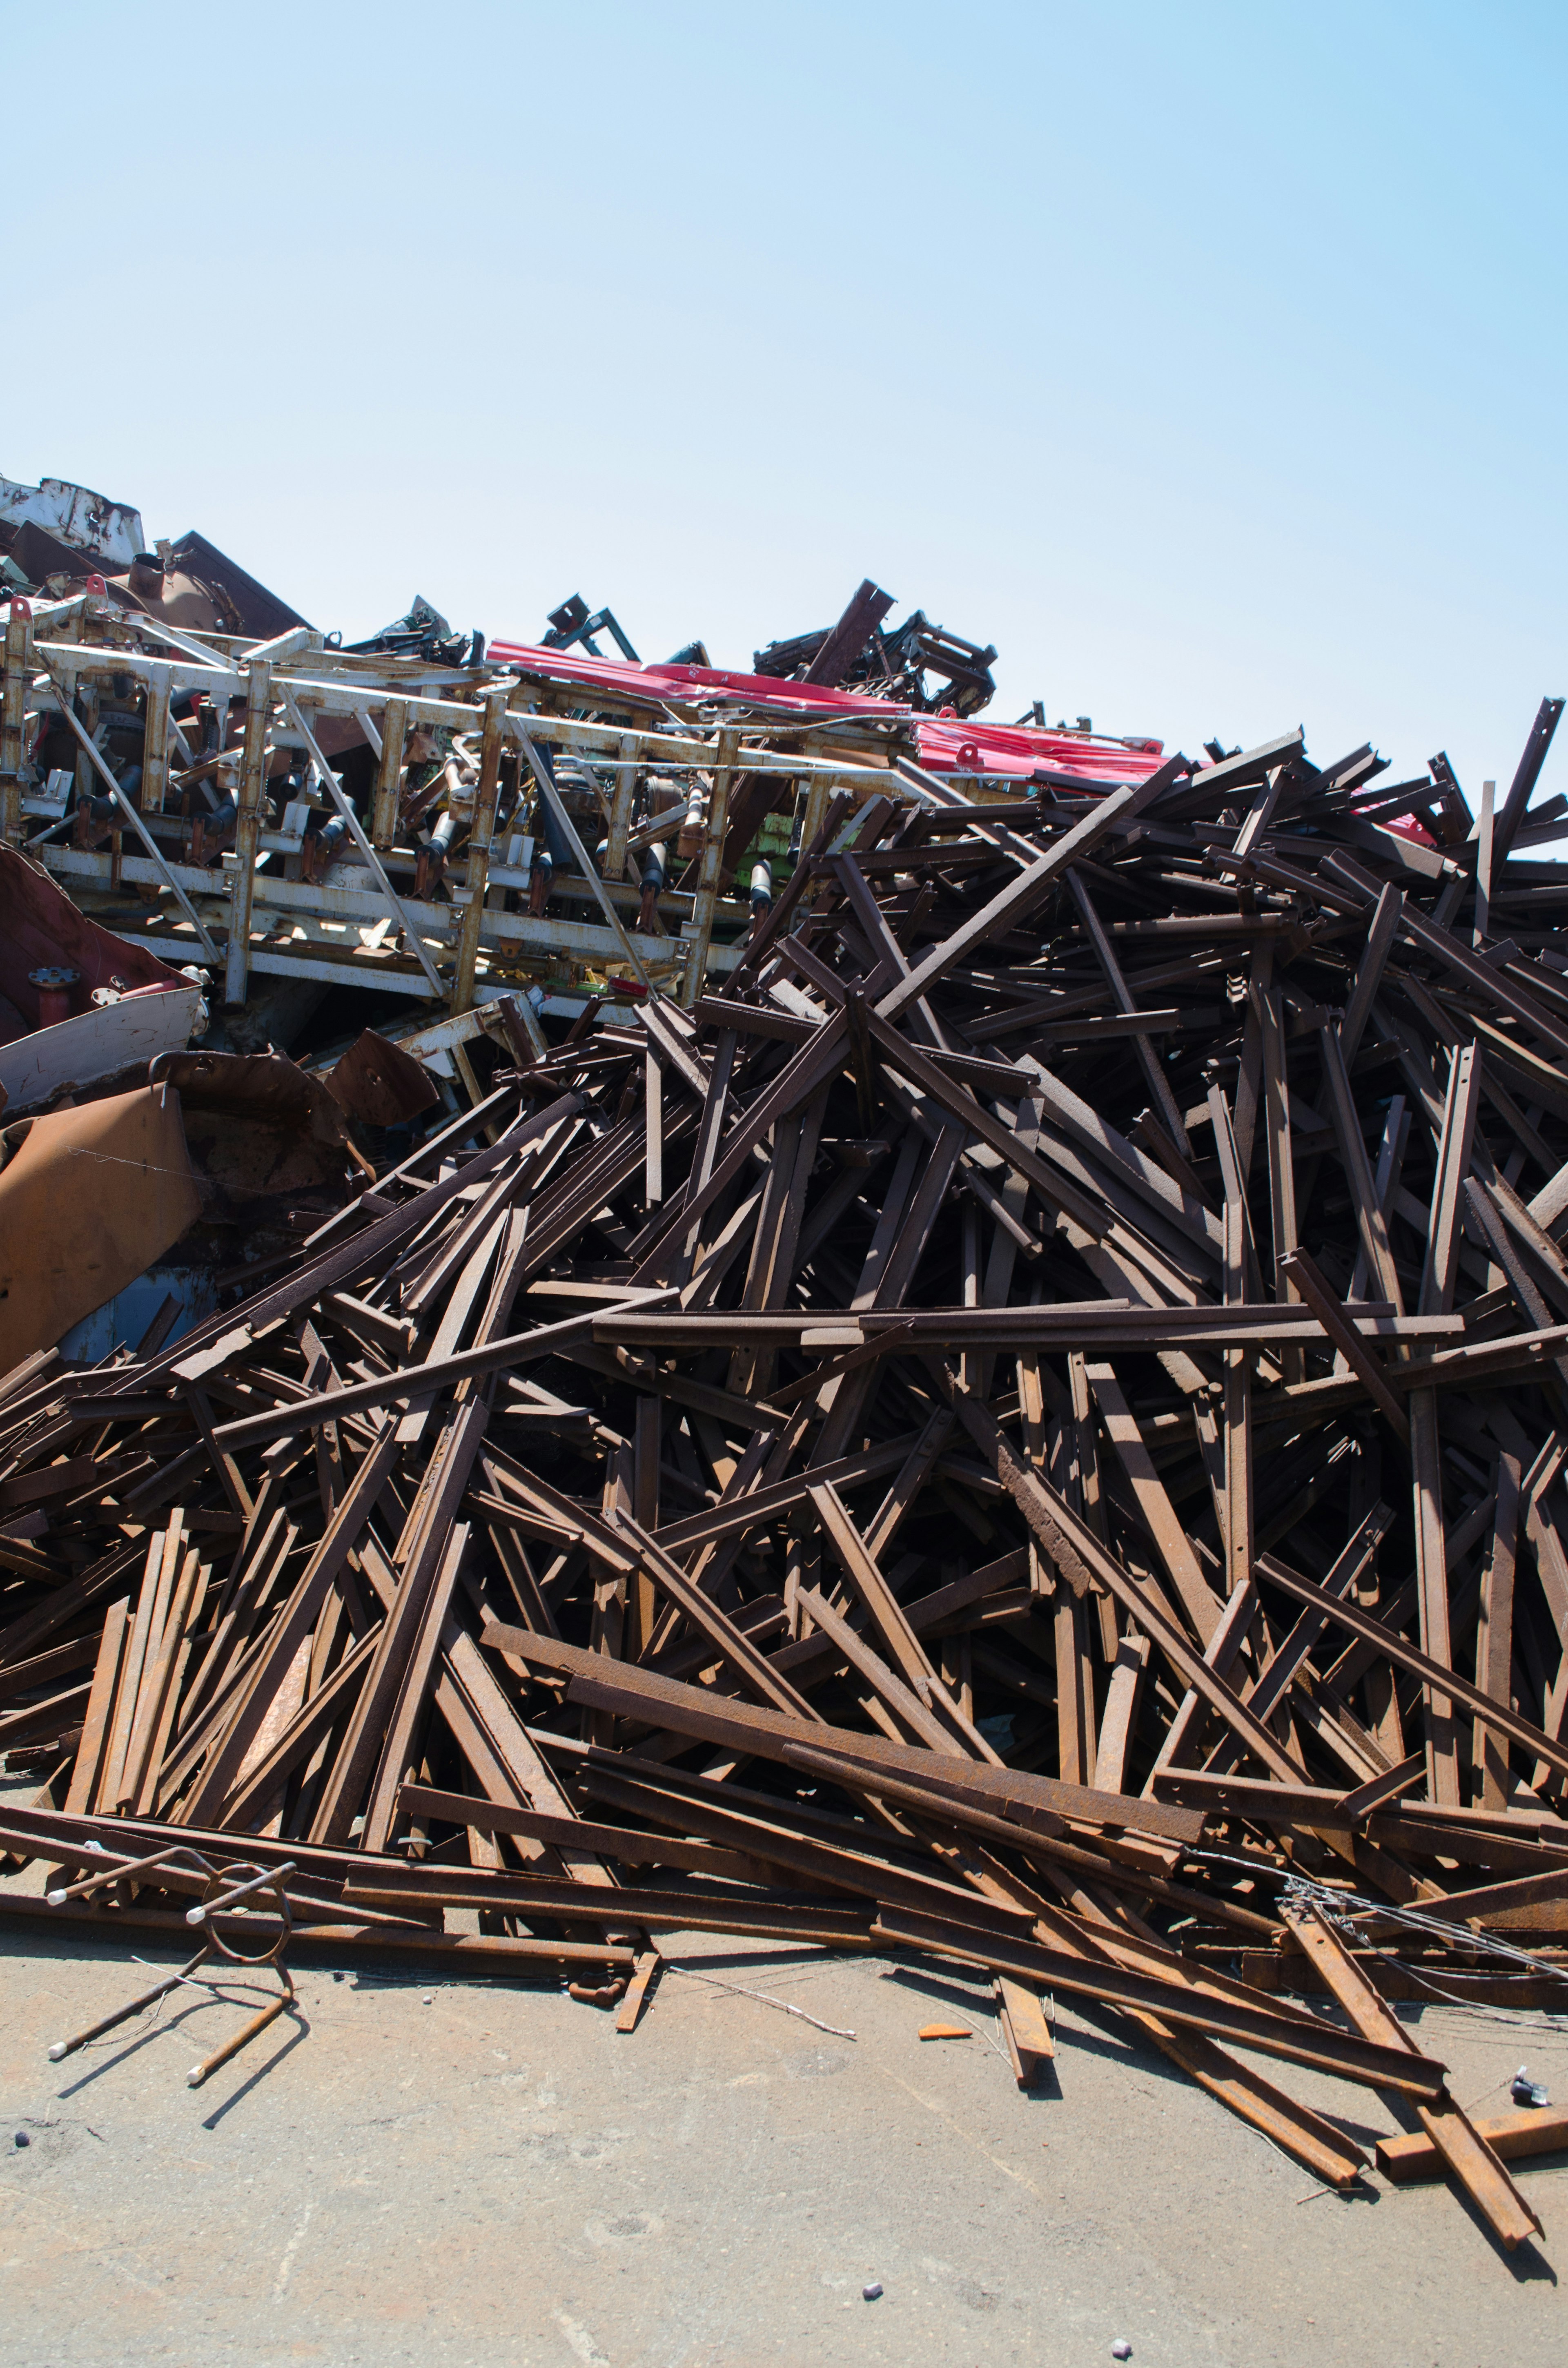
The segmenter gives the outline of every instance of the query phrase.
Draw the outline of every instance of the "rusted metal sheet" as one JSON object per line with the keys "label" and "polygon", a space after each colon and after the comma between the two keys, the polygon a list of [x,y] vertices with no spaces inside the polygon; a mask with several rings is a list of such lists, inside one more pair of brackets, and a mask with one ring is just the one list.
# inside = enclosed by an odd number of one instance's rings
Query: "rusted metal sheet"
{"label": "rusted metal sheet", "polygon": [[51,1348],[66,1329],[141,1273],[174,1244],[200,1212],[200,1201],[186,1148],[178,1098],[169,1089],[145,1087],[137,1091],[14,1123],[0,1133],[0,1361],[9,1368],[37,1349]]}
{"label": "rusted metal sheet", "polygon": [[36,525],[70,548],[115,567],[128,567],[144,544],[142,523],[136,509],[65,481],[45,476],[35,487],[0,478],[0,526]]}
{"label": "rusted metal sheet", "polygon": [[349,1116],[368,1125],[383,1128],[402,1123],[435,1105],[440,1098],[426,1071],[403,1048],[367,1028],[324,1076],[325,1088]]}
{"label": "rusted metal sheet", "polygon": [[0,1045],[0,1087],[6,1099],[1,1106],[13,1117],[67,1093],[77,1095],[139,1070],[164,1053],[183,1049],[200,1030],[206,1013],[201,985],[182,980],[177,987],[138,989]]}
{"label": "rusted metal sheet", "polygon": [[266,1201],[291,1201],[303,1194],[345,1187],[357,1174],[368,1179],[373,1172],[353,1145],[342,1110],[321,1081],[279,1054],[236,1055],[199,1051],[162,1055],[149,1071],[154,1084],[178,1093],[190,1159],[203,1187],[204,1214],[229,1221]]}
{"label": "rusted metal sheet", "polygon": [[[182,1048],[205,1022],[201,985],[102,927],[79,911],[46,873],[10,848],[0,848],[0,1087],[14,1115],[64,1091],[78,1092],[134,1070],[163,1051]],[[59,974],[49,1012],[38,981],[48,971]]]}

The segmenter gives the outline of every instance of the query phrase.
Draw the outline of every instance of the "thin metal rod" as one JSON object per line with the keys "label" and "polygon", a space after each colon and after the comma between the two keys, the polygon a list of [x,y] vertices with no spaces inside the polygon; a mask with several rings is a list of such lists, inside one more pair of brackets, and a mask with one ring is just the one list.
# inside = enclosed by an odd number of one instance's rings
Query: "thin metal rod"
{"label": "thin metal rod", "polygon": [[187,2077],[188,2088],[196,2088],[234,2055],[295,2002],[292,1986],[285,1973],[282,1977],[288,1985],[284,1994],[258,2011],[232,2037],[210,2055],[194,2066]]}
{"label": "thin metal rod", "polygon": [[331,769],[298,705],[293,693],[285,684],[278,685],[292,724],[303,738],[325,786],[350,831],[360,854],[388,900],[437,998],[446,999],[449,990],[429,958],[417,929],[392,886],[378,854],[363,829],[352,805]]}
{"label": "thin metal rod", "polygon": [[644,965],[635,951],[600,877],[587,857],[557,790],[530,737],[522,718],[509,713],[505,720],[520,742],[541,794],[546,798],[585,878],[595,895],[608,924],[643,988],[652,998],[657,993]]}
{"label": "thin metal rod", "polygon": [[237,694],[243,692],[244,679],[237,666],[250,662],[256,650],[248,651],[242,661],[226,660],[222,655],[185,637],[160,621],[138,612],[133,612],[129,620],[136,631],[161,640],[203,666],[220,673],[228,672],[233,674]]}
{"label": "thin metal rod", "polygon": [[74,712],[74,701],[46,665],[45,670],[60,706],[60,711],[135,831],[195,930],[206,959],[213,966],[221,965],[222,958],[186,893],[174,875],[161,848],[146,827],[140,814],[123,791],[93,741]]}
{"label": "thin metal rod", "polygon": [[286,1877],[296,1871],[294,1862],[289,1861],[275,1869],[263,1870],[249,1881],[233,1886],[210,1901],[200,1903],[187,1912],[186,1920],[190,1926],[199,1926],[239,1900],[261,1889],[280,1885]]}
{"label": "thin metal rod", "polygon": [[182,1970],[170,1975],[123,2007],[72,2037],[51,2044],[48,2052],[50,2061],[57,2062],[142,2011],[187,1979],[210,1953],[206,1943]]}
{"label": "thin metal rod", "polygon": [[[172,1845],[150,1856],[131,1860],[117,1860],[107,1856],[94,1871],[67,1887],[50,1890],[45,1896],[50,1906],[57,1906],[113,1882],[136,1878],[153,1869],[164,1866],[177,1859],[191,1859],[197,1855],[185,1845]],[[182,1872],[198,1876],[210,1872],[198,1860],[197,1865],[185,1867]]]}

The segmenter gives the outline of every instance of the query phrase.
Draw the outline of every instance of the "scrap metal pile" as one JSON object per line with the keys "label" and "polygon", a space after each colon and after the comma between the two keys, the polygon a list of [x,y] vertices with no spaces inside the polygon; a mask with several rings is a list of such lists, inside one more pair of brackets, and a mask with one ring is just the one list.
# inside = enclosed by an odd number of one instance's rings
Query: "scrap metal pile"
{"label": "scrap metal pile", "polygon": [[[1040,708],[1013,726],[974,721],[992,696],[994,652],[933,624],[920,609],[883,632],[892,596],[866,581],[833,625],[757,654],[756,674],[714,669],[701,643],[644,666],[612,614],[573,596],[535,644],[458,632],[421,596],[392,625],[357,643],[315,629],[199,534],[144,543],[138,513],[59,479],[27,487],[0,477],[0,585],[15,587],[0,656],[0,842],[47,870],[85,913],[177,973],[205,973],[233,1013],[279,980],[298,990],[357,989],[385,998],[388,1026],[460,1076],[469,1042],[496,1023],[495,999],[522,993],[523,1016],[575,1017],[584,997],[653,988],[688,1002],[724,971],[838,788],[869,796],[905,764],[973,789],[985,780],[1111,784],[1151,769],[1160,744],[1045,724]],[[0,1087],[34,1074],[32,1054],[6,1057],[32,1012],[0,979]],[[43,1061],[57,1081],[84,1079],[55,1042]],[[112,1050],[120,1024],[98,1021],[89,1032]],[[0,882],[0,938],[12,898]]]}
{"label": "scrap metal pile", "polygon": [[[657,1931],[699,1929],[949,1955],[998,1976],[1021,2074],[1050,2051],[1041,1988],[1122,2009],[1196,2078],[1327,2179],[1353,2178],[1361,2157],[1341,2131],[1226,2053],[1229,2042],[1418,2099],[1438,2148],[1510,2239],[1534,2217],[1382,1999],[1466,1993],[1500,1932],[1540,1942],[1486,1994],[1555,1996],[1567,1873],[1563,1517],[1568,994],[1549,954],[1568,882],[1508,851],[1524,797],[1506,803],[1489,843],[1401,837],[1361,756],[1321,774],[1292,740],[1073,804],[940,807],[839,799],[724,988],[685,1014],[665,1001],[534,1056],[303,1241],[283,1272],[171,1347],[74,1374],[45,1353],[6,1383],[4,1505],[48,1514],[32,1541],[7,1537],[0,1741],[58,1753],[57,1806],[5,1813],[12,1850],[61,1861],[222,1830],[295,1861],[294,1914],[335,1938],[648,1974]],[[1348,2012],[1346,2033],[1287,1999],[1296,1950]]]}
{"label": "scrap metal pile", "polygon": [[[202,1110],[256,1113],[256,1067],[316,1157],[314,1196],[177,1338],[166,1317],[91,1368],[39,1347],[0,1383],[0,1751],[44,1778],[35,1804],[0,1808],[0,1847],[99,1886],[54,1908],[26,1881],[0,1889],[7,1915],[176,1934],[197,1877],[145,1861],[175,1844],[235,1850],[284,1884],[296,1935],[482,1966],[555,1968],[632,2028],[673,1934],[698,1930],[943,1960],[991,1977],[1019,2081],[1053,2056],[1051,1998],[1110,2012],[1328,2183],[1351,2183],[1367,2158],[1341,2123],[1290,2090],[1292,2066],[1381,2089],[1419,2115],[1386,2166],[1452,2172],[1506,2246],[1540,2231],[1503,2158],[1563,2136],[1559,2115],[1472,2126],[1388,2001],[1455,1998],[1558,2007],[1568,1977],[1568,867],[1532,859],[1563,802],[1527,812],[1562,703],[1546,701],[1508,794],[1474,826],[1447,768],[1392,788],[1369,747],[1320,769],[1299,735],[1198,760],[1132,748],[979,798],[899,750],[820,767],[771,713],[709,718],[719,803],[809,773],[799,858],[709,974],[687,960],[582,1007],[564,1033],[503,993],[466,1073],[473,1107],[422,1113],[384,1045],[318,1082],[279,1062],[165,1053],[145,1087],[12,1130],[6,1156],[45,1207],[52,1159],[165,1178],[165,1242],[190,1217],[167,1182]],[[486,765],[569,743],[630,785],[639,768],[579,715],[513,706],[511,676],[485,701]]]}

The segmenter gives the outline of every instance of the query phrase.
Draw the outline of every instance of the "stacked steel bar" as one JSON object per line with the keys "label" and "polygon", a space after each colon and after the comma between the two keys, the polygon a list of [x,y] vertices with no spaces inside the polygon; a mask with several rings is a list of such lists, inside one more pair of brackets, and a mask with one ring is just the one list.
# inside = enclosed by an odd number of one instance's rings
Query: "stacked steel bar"
{"label": "stacked steel bar", "polygon": [[[34,1517],[0,1540],[0,1742],[48,1759],[45,1795],[0,1817],[8,1849],[60,1865],[219,1832],[296,1864],[297,1917],[349,1943],[600,1967],[630,2028],[667,1932],[695,1929],[952,1957],[994,1975],[1021,2079],[1051,2052],[1046,1990],[1124,2014],[1215,2096],[1332,2182],[1358,2175],[1360,2149],[1232,2046],[1403,2093],[1503,2243],[1539,2229],[1529,2204],[1387,2003],[1440,1994],[1556,2003],[1568,1975],[1568,872],[1529,857],[1526,808],[1561,702],[1547,702],[1508,798],[1472,832],[1445,771],[1390,791],[1369,749],[1320,770],[1295,736],[1077,799],[838,798],[719,992],[684,1011],[664,998],[493,1075],[485,1099],[307,1238],[292,1266],[169,1348],[82,1374],[42,1357],[3,1384],[0,1502]],[[142,1887],[116,1912],[155,1924],[180,1904]],[[1348,2030],[1301,2005],[1301,1990],[1337,1998]]]}

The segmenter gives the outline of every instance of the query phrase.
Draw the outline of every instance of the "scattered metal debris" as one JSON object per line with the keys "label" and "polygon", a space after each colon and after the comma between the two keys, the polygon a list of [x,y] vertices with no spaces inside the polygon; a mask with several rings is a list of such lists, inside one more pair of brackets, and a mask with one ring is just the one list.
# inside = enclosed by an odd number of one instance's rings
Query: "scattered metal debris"
{"label": "scattered metal debris", "polygon": [[[1319,767],[1296,731],[1246,752],[977,723],[994,653],[908,620],[868,581],[835,625],[724,673],[699,648],[642,666],[613,615],[574,597],[537,645],[455,634],[426,601],[358,651],[296,623],[272,633],[166,627],[131,581],[10,610],[0,744],[4,880],[50,871],[98,934],[44,929],[12,1003],[36,1039],[79,1028],[91,961],[153,960],[152,1007],[208,978],[210,1038],[160,1048],[135,1093],[40,1109],[0,1171],[13,1371],[0,1383],[0,1749],[46,1776],[36,1804],[0,1810],[0,1847],[67,1868],[108,1852],[119,1872],[57,1908],[0,1890],[0,1911],[176,1932],[171,1848],[244,1851],[297,1940],[559,1977],[632,2031],[680,1930],[937,1958],[989,1975],[1016,2077],[1036,2080],[1056,2053],[1042,1999],[1058,1991],[1119,2013],[1215,2098],[1335,2189],[1361,2177],[1363,2149],[1230,2048],[1398,2093],[1424,2133],[1378,2148],[1393,2179],[1441,2159],[1506,2247],[1540,2232],[1506,2168],[1517,2130],[1468,2120],[1389,2003],[1433,1994],[1558,2003],[1568,1913],[1568,871],[1541,857],[1565,801],[1529,804],[1563,702],[1545,701],[1507,794],[1471,817],[1445,758],[1397,786],[1369,746]],[[57,1344],[121,1269],[183,1256],[199,1236],[210,1286],[84,1369]],[[103,1170],[85,1236],[125,1245],[89,1286],[77,1242],[28,1255],[82,1212],[58,1179],[88,1153]]]}

